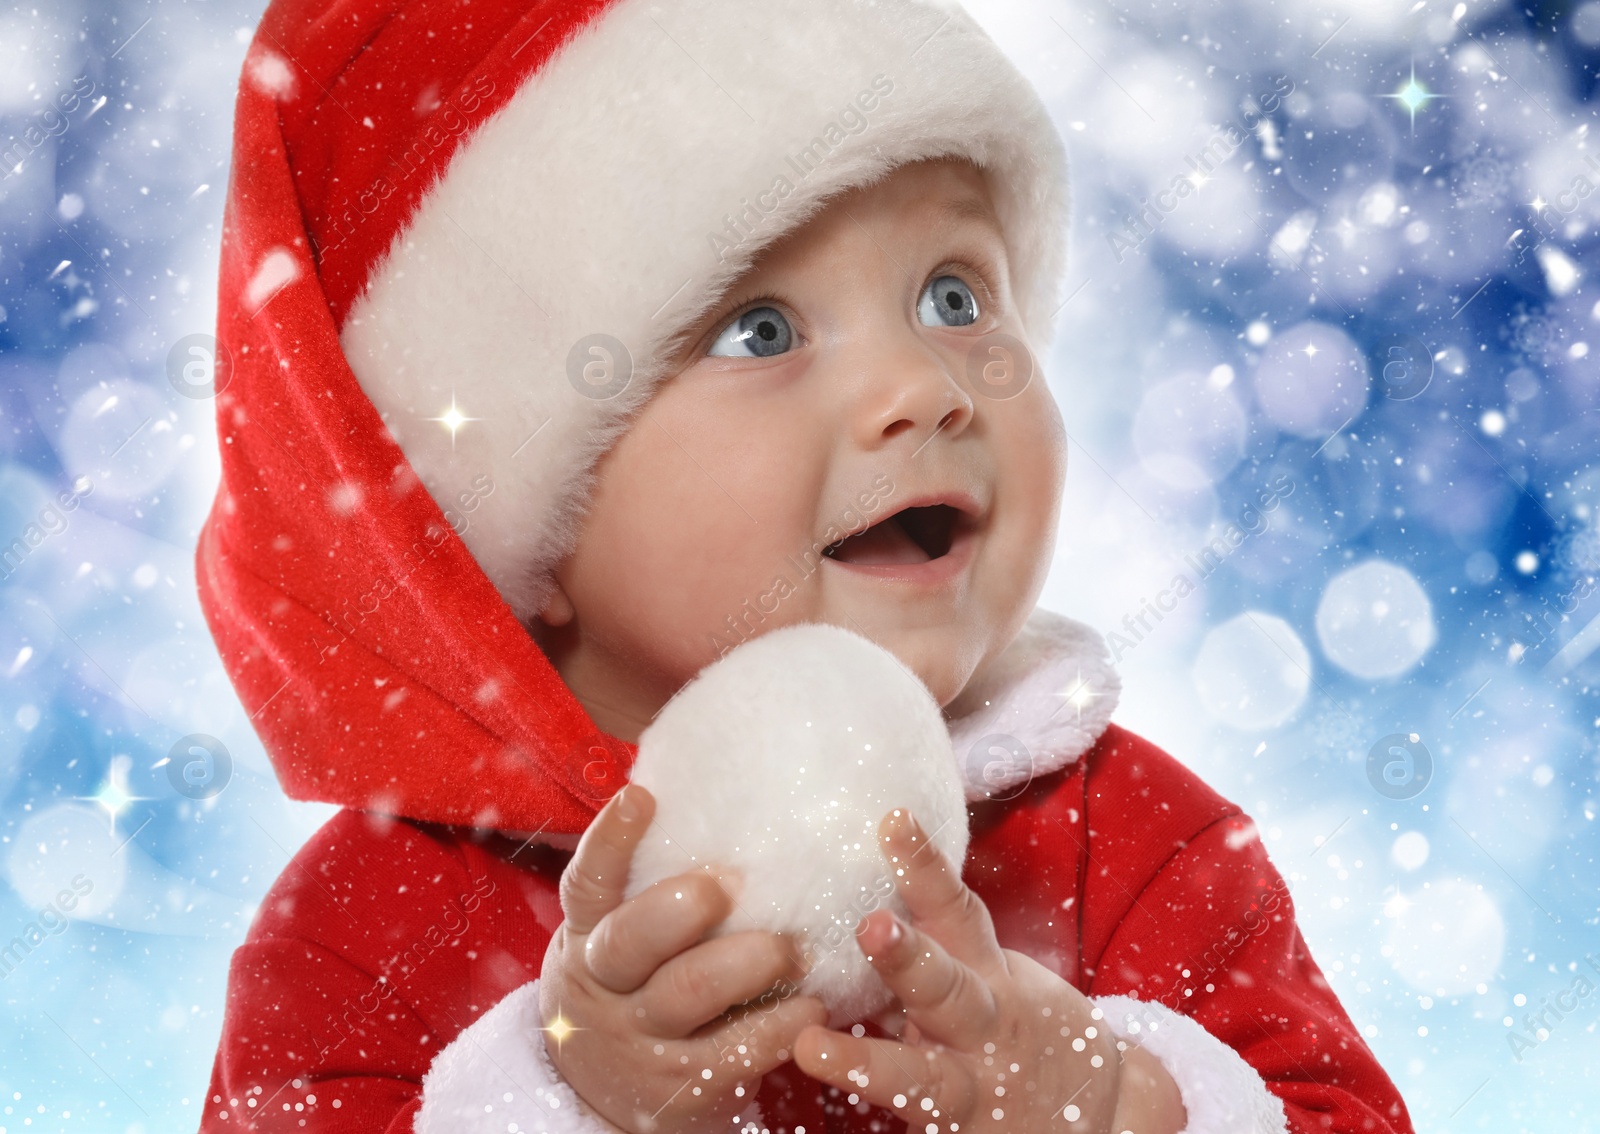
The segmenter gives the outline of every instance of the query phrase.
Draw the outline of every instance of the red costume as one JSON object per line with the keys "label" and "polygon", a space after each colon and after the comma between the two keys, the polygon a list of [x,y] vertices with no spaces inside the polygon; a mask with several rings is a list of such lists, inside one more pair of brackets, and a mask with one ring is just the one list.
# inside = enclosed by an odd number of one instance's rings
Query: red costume
{"label": "red costume", "polygon": [[[690,4],[277,0],[264,15],[241,81],[219,291],[218,419],[223,479],[197,553],[203,605],[224,662],[290,796],[345,804],[278,879],[232,963],[224,1028],[201,1129],[376,1131],[584,1129],[592,1120],[551,1077],[529,992],[560,914],[556,885],[574,838],[627,778],[634,747],[600,732],[520,624],[541,591],[522,563],[547,564],[570,545],[581,487],[560,444],[520,459],[514,438],[530,423],[593,459],[660,378],[646,362],[667,331],[694,317],[763,245],[830,192],[920,155],[966,153],[992,169],[1030,332],[1046,336],[1060,258],[1059,144],[1031,93],[970,21],[917,0],[878,5],[834,0],[794,13],[790,68],[757,59],[755,73],[778,90],[788,73],[823,87],[839,50],[860,50],[817,106],[855,108],[820,163],[759,211],[769,227],[719,225],[695,176],[718,176],[742,193],[774,183],[767,157],[718,171],[714,158],[662,181],[656,207],[709,248],[693,289],[661,306],[685,259],[669,247],[654,269],[629,232],[581,226],[578,251],[516,226],[490,241],[497,200],[528,200],[523,224],[565,229],[559,209],[626,211],[637,187],[615,190],[581,161],[495,192],[470,178],[524,157],[496,128],[522,114],[577,115],[576,84],[606,58],[627,76],[656,44],[644,21],[705,21],[713,41],[730,0]],[[1324,981],[1296,927],[1288,894],[1249,821],[1162,751],[1108,722],[1117,687],[1096,634],[1042,613],[989,677],[994,691],[982,720],[950,722],[958,743],[998,730],[1023,739],[1038,759],[997,798],[974,803],[966,879],[991,910],[1001,944],[1031,955],[1099,1001],[1117,1035],[1137,1035],[1180,1083],[1193,1130],[1410,1131],[1404,1104]],[[550,274],[573,284],[538,296],[555,329],[533,344],[490,332],[505,315],[490,304],[440,297],[449,333],[507,341],[566,400],[494,415],[512,443],[446,456],[403,415],[405,404],[440,409],[435,385],[509,382],[494,366],[397,366],[410,287],[475,278],[507,294],[489,261],[519,264],[519,239],[538,240]],[[821,1087],[789,1063],[766,1077],[750,1120],[774,1131],[897,1130],[900,1120]],[[724,94],[710,84],[682,99],[616,101],[617,138],[581,136],[582,158],[674,128],[671,153],[720,144]],[[638,360],[616,396],[574,395],[566,365],[572,327],[612,327]],[[1087,671],[1099,701],[1059,721],[1046,692]],[[870,99],[870,69],[890,28],[909,38]],[[505,508],[543,493],[545,509],[517,527]],[[637,260],[639,282],[585,274],[582,262],[619,269]],[[449,335],[419,326],[410,359]],[[620,313],[585,325],[582,313],[609,304]]]}

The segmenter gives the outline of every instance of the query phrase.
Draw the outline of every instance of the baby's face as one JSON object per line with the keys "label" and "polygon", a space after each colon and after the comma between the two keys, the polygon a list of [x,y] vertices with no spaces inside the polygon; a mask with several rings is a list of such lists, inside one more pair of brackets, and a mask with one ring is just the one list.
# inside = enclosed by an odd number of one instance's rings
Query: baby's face
{"label": "baby's face", "polygon": [[903,167],[878,185],[845,194],[769,251],[700,327],[649,404],[597,467],[598,484],[575,551],[556,571],[559,590],[534,630],[563,676],[603,729],[631,741],[672,693],[729,646],[785,625],[818,621],[854,629],[893,652],[924,681],[942,706],[954,700],[979,666],[1008,644],[1038,599],[1053,544],[1065,464],[1064,429],[1041,373],[1016,395],[999,399],[969,376],[969,356],[996,331],[1024,339],[1010,293],[1004,244],[982,174],[965,162],[934,161]]}

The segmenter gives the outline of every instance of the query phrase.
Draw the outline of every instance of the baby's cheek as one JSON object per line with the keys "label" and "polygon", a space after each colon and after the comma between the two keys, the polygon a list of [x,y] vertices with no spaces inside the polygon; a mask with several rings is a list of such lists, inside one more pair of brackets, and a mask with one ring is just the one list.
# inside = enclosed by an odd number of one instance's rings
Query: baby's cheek
{"label": "baby's cheek", "polygon": [[1036,518],[1048,517],[1049,522],[1044,529],[1034,528],[1038,541],[1046,545],[1053,543],[1054,521],[1063,493],[1068,461],[1068,439],[1058,408],[1040,378],[1026,396],[1033,395],[1030,405],[1017,407],[1025,411],[1012,419],[1010,433],[1002,450],[1008,491],[1015,494],[1023,509]]}
{"label": "baby's cheek", "polygon": [[700,664],[708,663],[730,646],[781,626],[815,617],[818,595],[816,567],[808,575],[796,547],[776,546],[770,533],[755,527],[739,512],[737,525],[714,524],[700,528],[681,559],[644,601],[655,603],[654,620],[669,620],[668,636],[685,643]]}
{"label": "baby's cheek", "polygon": [[994,459],[996,475],[995,521],[984,569],[975,577],[977,605],[990,623],[1004,628],[1032,610],[1053,558],[1067,461],[1066,438],[1059,414],[1046,389],[1042,399],[1034,399],[1032,388],[1004,406],[1004,418],[996,422]]}

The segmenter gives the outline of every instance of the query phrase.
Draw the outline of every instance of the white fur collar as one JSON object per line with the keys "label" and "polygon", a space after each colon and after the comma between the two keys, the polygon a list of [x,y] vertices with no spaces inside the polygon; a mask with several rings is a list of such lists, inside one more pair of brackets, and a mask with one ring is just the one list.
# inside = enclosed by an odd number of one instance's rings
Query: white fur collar
{"label": "white fur collar", "polygon": [[[1101,738],[1118,703],[1121,685],[1102,637],[1088,625],[1038,607],[1013,641],[946,710],[946,720],[968,802],[1009,799],[1021,793],[1032,779],[1070,766]],[[576,848],[577,836],[540,835],[536,840],[570,850]]]}
{"label": "white fur collar", "polygon": [[1071,765],[1097,742],[1109,723],[1120,694],[1120,681],[1101,636],[1086,624],[1038,607],[1015,639],[946,710],[948,726],[969,801],[1012,798],[1034,778]]}

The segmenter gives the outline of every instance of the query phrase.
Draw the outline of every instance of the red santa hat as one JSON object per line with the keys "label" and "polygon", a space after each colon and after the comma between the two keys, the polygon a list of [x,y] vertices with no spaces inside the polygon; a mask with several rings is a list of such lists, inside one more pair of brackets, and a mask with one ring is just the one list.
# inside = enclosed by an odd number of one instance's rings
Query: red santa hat
{"label": "red santa hat", "polygon": [[[573,831],[616,789],[632,748],[600,733],[486,585],[524,619],[540,606],[554,565],[572,548],[595,465],[660,381],[667,351],[771,242],[807,220],[830,196],[920,158],[963,156],[985,171],[1007,243],[1013,292],[1034,345],[1047,343],[1064,259],[1066,182],[1063,146],[1034,90],[959,5],[935,0],[333,0],[273,0],[242,69],[219,294],[219,417],[224,479],[199,549],[201,596],[229,669],[290,793],[453,821],[526,822],[537,815]],[[429,785],[435,744],[473,754],[463,785]]]}
{"label": "red santa hat", "polygon": [[307,212],[345,351],[358,380],[440,504],[475,508],[462,538],[519,616],[536,609],[551,567],[572,548],[592,469],[661,379],[665,347],[723,294],[763,247],[804,221],[829,196],[915,159],[959,154],[988,171],[1027,329],[1046,341],[1063,247],[1062,144],[1032,88],[960,6],[924,0],[815,0],[774,4],[737,0],[624,0],[612,3],[403,4],[332,80],[299,181],[316,186]]}

